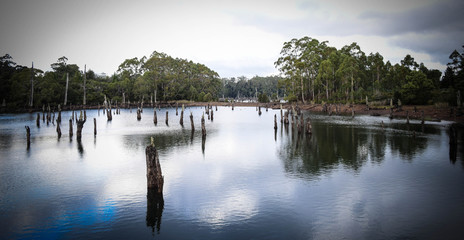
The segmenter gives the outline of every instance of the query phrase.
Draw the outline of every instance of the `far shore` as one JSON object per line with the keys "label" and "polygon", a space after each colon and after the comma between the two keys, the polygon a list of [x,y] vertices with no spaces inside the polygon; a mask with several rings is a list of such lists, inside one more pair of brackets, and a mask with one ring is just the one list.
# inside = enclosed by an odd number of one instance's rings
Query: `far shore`
{"label": "far shore", "polygon": [[[461,109],[456,107],[429,105],[404,105],[400,107],[380,106],[368,106],[364,104],[327,104],[327,112],[323,104],[297,103],[278,103],[274,102],[268,103],[242,102],[233,103],[235,107],[255,107],[260,106],[279,110],[281,105],[283,109],[294,107],[299,108],[304,111],[317,112],[323,112],[327,114],[338,115],[352,115],[352,107],[356,115],[362,115],[381,116],[390,117],[390,109],[393,109],[393,118],[406,119],[408,114],[410,119],[422,120],[422,112],[423,110],[425,121],[451,121],[460,123],[464,123],[464,115]],[[232,106],[232,102],[200,102],[180,101],[178,102],[173,101],[155,104],[145,103],[144,108],[158,106],[162,108],[169,107],[176,107],[176,105],[180,108],[183,103],[186,107],[195,106],[223,106]],[[62,107],[62,110],[97,109],[103,105],[80,106],[70,106]],[[42,108],[26,109],[22,108],[14,111],[9,111],[5,109],[1,109],[0,113],[18,113],[42,111]],[[130,106],[125,105],[125,108],[137,108],[135,103]],[[119,107],[113,105],[113,109]],[[57,111],[56,107],[51,109]]]}

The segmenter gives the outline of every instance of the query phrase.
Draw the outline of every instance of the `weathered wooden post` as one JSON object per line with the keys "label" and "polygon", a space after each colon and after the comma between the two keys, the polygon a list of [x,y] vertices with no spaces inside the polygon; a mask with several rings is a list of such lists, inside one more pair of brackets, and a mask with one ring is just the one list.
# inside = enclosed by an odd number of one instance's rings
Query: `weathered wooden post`
{"label": "weathered wooden post", "polygon": [[80,115],[79,119],[76,122],[77,126],[76,137],[79,142],[81,139],[82,134],[82,130],[83,126],[86,121],[86,118],[83,118],[82,111],[81,110]]}
{"label": "weathered wooden post", "polygon": [[156,106],[154,109],[154,117],[153,121],[156,127],[157,123],[157,117]]}
{"label": "weathered wooden post", "polygon": [[57,125],[56,129],[58,137],[58,139],[60,139],[62,134],[60,126],[60,122],[58,121],[57,120]]}
{"label": "weathered wooden post", "polygon": [[190,113],[191,128],[192,132],[193,132],[195,128],[194,129],[194,125],[193,116],[191,112]]}
{"label": "weathered wooden post", "polygon": [[206,135],[205,120],[204,115],[203,113],[201,120],[202,135],[204,138]]}
{"label": "weathered wooden post", "polygon": [[71,119],[69,119],[69,135],[70,139],[72,139],[73,133],[73,120]]}
{"label": "weathered wooden post", "polygon": [[96,118],[93,119],[94,123],[94,136],[98,135],[97,134]]}
{"label": "weathered wooden post", "polygon": [[158,153],[156,147],[155,149],[153,138],[151,138],[151,144],[146,147],[146,151],[147,179],[147,189],[152,190],[159,194],[163,194],[164,177],[162,174],[161,167],[159,161]]}
{"label": "weathered wooden post", "polygon": [[277,126],[277,118],[275,113],[274,118],[274,128],[276,131],[278,127]]}
{"label": "weathered wooden post", "polygon": [[29,126],[25,126],[26,132],[27,150],[28,149],[30,148],[30,136],[31,136],[30,132],[30,128]]}
{"label": "weathered wooden post", "polygon": [[141,118],[141,111],[139,107],[137,110],[137,120],[139,120],[140,122]]}
{"label": "weathered wooden post", "polygon": [[168,111],[166,111],[166,120],[165,121],[166,125],[170,125],[168,123]]}
{"label": "weathered wooden post", "polygon": [[40,113],[37,113],[37,117],[36,122],[37,127],[40,128]]}

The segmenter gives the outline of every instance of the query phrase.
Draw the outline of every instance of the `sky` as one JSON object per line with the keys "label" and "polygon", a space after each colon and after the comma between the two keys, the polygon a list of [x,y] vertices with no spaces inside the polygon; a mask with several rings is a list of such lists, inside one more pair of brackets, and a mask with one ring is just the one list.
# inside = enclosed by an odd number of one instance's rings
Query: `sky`
{"label": "sky", "polygon": [[444,71],[451,52],[456,49],[462,53],[464,42],[464,0],[393,0],[389,1],[365,0],[348,1],[340,0],[327,0],[323,1],[309,0],[167,0],[128,1],[90,0],[1,0],[0,5],[0,55],[10,54],[18,65],[30,66],[34,61],[34,67],[47,71],[51,70],[50,64],[57,62],[58,57],[67,56],[69,64],[76,64],[82,69],[86,66],[97,73],[114,74],[125,59],[148,56],[154,51],[163,52],[175,58],[181,58],[204,64],[222,77],[255,76],[265,76],[279,74],[273,63],[278,59],[284,42],[307,36],[322,41],[329,41],[328,45],[339,49],[356,41],[366,54],[378,52],[393,64],[398,63],[409,53],[419,63],[423,62],[427,67]]}

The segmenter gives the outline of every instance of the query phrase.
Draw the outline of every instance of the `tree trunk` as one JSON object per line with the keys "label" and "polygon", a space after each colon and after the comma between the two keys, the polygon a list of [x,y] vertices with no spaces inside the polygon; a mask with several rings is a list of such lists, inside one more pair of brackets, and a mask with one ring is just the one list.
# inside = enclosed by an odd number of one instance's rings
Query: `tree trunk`
{"label": "tree trunk", "polygon": [[147,146],[146,149],[146,155],[147,175],[146,173],[147,179],[147,188],[156,191],[156,193],[161,194],[163,193],[164,177],[162,173],[157,150],[152,141],[151,145]]}

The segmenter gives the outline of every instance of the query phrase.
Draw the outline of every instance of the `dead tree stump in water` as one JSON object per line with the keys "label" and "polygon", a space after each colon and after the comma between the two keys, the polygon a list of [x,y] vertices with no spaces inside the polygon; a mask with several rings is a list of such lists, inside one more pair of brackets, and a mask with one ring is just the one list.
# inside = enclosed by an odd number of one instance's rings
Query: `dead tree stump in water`
{"label": "dead tree stump in water", "polygon": [[111,104],[109,104],[109,109],[107,109],[107,114],[106,112],[107,116],[107,121],[112,121],[112,117]]}
{"label": "dead tree stump in water", "polygon": [[159,161],[158,153],[155,147],[153,142],[153,138],[152,137],[151,144],[146,147],[146,151],[147,179],[147,188],[154,191],[159,194],[163,194],[164,177],[162,174],[161,167]]}
{"label": "dead tree stump in water", "polygon": [[176,116],[178,116],[178,103],[176,103]]}
{"label": "dead tree stump in water", "polygon": [[96,122],[96,118],[92,119],[94,120],[94,136],[98,135],[97,134],[97,129]]}
{"label": "dead tree stump in water", "polygon": [[60,122],[58,121],[57,120],[57,125],[56,129],[58,137],[58,139],[60,139],[62,134],[60,126]]}
{"label": "dead tree stump in water", "polygon": [[168,111],[166,111],[166,120],[165,121],[166,125],[170,125],[168,123]]}
{"label": "dead tree stump in water", "polygon": [[27,150],[28,149],[30,148],[30,136],[31,136],[30,132],[30,128],[29,126],[25,126],[26,132]]}
{"label": "dead tree stump in water", "polygon": [[40,128],[40,113],[37,113],[37,117],[36,122],[37,127]]}
{"label": "dead tree stump in water", "polygon": [[69,119],[69,134],[70,140],[72,138],[73,134],[73,120],[71,119]]}
{"label": "dead tree stump in water", "polygon": [[289,112],[288,109],[285,113],[284,118],[284,124],[287,125],[289,124],[289,119],[288,118]]}
{"label": "dead tree stump in water", "polygon": [[79,119],[76,122],[77,125],[76,138],[79,142],[80,141],[82,136],[82,130],[83,126],[86,121],[86,118],[83,118],[82,113],[82,111],[81,111]]}
{"label": "dead tree stump in water", "polygon": [[195,128],[194,129],[194,125],[193,116],[191,112],[190,114],[191,128],[192,132],[193,132]]}
{"label": "dead tree stump in water", "polygon": [[139,107],[137,110],[137,120],[139,120],[140,122],[141,118],[141,111]]}
{"label": "dead tree stump in water", "polygon": [[258,109],[258,115],[260,116],[262,114],[261,110],[261,106],[259,106]]}
{"label": "dead tree stump in water", "polygon": [[206,135],[205,120],[204,115],[203,114],[201,120],[202,135],[204,138]]}
{"label": "dead tree stump in water", "polygon": [[274,118],[274,128],[276,131],[278,127],[277,126],[277,118],[275,113]]}
{"label": "dead tree stump in water", "polygon": [[211,110],[211,114],[210,112],[211,120],[212,122],[214,119],[214,113],[212,109]]}

